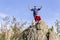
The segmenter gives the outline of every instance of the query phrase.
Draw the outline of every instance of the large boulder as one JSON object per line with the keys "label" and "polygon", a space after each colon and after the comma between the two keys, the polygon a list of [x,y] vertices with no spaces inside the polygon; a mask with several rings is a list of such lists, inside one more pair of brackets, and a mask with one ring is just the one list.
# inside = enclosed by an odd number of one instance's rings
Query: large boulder
{"label": "large boulder", "polygon": [[36,28],[41,29],[44,33],[45,35],[48,31],[48,26],[45,22],[41,20],[36,26],[35,24]]}
{"label": "large boulder", "polygon": [[[48,27],[45,22],[41,20],[39,23],[37,23],[34,25],[30,27],[23,32],[23,36],[25,37],[22,37],[26,39],[24,40],[47,40],[46,34],[48,31]],[[37,30],[38,27],[39,30]]]}
{"label": "large boulder", "polygon": [[51,30],[49,27],[49,30],[47,24],[43,21],[41,20],[40,22],[36,23],[36,24],[31,26],[22,32],[22,36],[23,40],[59,40],[59,37],[54,30],[52,26]]}
{"label": "large boulder", "polygon": [[58,35],[54,30],[52,27],[50,30],[49,28],[49,34],[50,32],[49,36],[49,40],[59,40],[59,36]]}

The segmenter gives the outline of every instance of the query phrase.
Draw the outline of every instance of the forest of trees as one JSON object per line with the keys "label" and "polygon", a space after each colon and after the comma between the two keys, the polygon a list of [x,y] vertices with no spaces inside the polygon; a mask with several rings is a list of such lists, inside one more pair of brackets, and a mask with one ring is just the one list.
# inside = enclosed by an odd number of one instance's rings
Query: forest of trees
{"label": "forest of trees", "polygon": [[0,40],[11,40],[9,39],[13,40],[17,39],[21,32],[23,32],[24,25],[28,24],[27,23],[26,20],[24,23],[23,21],[19,22],[17,20],[13,15],[12,19],[8,16],[7,15],[4,19],[3,17],[0,27],[1,25],[0,30]]}

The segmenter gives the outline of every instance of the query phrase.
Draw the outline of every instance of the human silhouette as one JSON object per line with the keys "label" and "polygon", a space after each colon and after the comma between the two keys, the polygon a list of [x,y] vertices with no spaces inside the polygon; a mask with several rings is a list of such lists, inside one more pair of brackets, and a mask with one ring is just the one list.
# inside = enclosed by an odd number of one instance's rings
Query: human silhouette
{"label": "human silhouette", "polygon": [[40,8],[36,8],[36,6],[33,6],[35,7],[29,10],[33,11],[33,14],[35,20],[35,17],[39,10],[41,10],[42,6]]}

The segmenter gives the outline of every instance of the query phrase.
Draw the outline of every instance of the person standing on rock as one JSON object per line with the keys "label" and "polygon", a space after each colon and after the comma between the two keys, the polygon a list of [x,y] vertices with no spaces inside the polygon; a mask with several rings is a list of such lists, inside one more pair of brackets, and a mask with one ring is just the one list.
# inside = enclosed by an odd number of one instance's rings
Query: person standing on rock
{"label": "person standing on rock", "polygon": [[40,8],[36,8],[36,6],[34,6],[34,8],[29,10],[33,11],[33,12],[34,20],[37,13],[38,15],[38,11],[41,10],[42,6]]}

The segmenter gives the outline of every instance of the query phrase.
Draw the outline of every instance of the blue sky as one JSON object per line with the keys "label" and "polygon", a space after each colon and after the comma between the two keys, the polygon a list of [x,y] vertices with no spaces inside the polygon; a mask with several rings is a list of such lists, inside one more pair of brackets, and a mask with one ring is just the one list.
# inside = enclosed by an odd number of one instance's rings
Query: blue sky
{"label": "blue sky", "polygon": [[32,19],[33,21],[33,17],[32,13],[28,8],[29,5],[31,9],[32,8],[34,7],[32,6],[36,5],[38,7],[40,7],[42,4],[42,8],[39,12],[40,17],[41,15],[42,20],[43,20],[50,26],[54,23],[56,19],[60,20],[60,0],[0,0],[0,21],[2,17],[3,18],[5,16],[15,16],[19,21],[21,19],[26,21],[30,23],[31,23]]}

